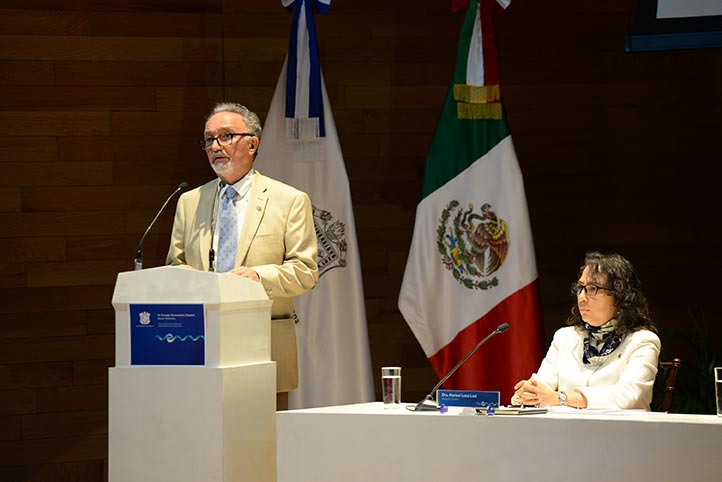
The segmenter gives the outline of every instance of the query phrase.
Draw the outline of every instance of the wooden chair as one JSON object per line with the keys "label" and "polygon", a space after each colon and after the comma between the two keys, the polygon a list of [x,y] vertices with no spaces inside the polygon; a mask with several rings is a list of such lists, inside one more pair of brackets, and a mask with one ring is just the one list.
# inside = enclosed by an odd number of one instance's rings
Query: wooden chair
{"label": "wooden chair", "polygon": [[676,390],[676,379],[678,371],[681,365],[681,359],[675,358],[670,361],[659,361],[660,372],[663,368],[665,371],[665,396],[662,408],[664,412],[669,412],[671,407],[673,396]]}

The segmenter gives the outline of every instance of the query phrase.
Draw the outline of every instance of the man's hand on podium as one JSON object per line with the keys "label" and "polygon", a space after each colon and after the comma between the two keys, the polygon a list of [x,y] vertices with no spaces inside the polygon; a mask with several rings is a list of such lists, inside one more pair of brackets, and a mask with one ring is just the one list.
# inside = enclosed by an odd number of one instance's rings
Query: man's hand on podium
{"label": "man's hand on podium", "polygon": [[241,266],[242,267],[235,268],[229,271],[229,272],[252,280],[260,283],[260,278],[257,272],[247,267]]}

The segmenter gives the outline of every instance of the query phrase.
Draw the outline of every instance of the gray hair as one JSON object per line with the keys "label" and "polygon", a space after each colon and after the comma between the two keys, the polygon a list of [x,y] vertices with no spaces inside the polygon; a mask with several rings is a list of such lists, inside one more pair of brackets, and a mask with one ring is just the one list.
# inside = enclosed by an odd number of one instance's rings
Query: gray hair
{"label": "gray hair", "polygon": [[214,115],[223,112],[230,112],[240,114],[247,127],[248,132],[259,138],[260,141],[262,130],[261,122],[258,115],[243,105],[231,102],[221,102],[216,104],[206,118],[206,122]]}

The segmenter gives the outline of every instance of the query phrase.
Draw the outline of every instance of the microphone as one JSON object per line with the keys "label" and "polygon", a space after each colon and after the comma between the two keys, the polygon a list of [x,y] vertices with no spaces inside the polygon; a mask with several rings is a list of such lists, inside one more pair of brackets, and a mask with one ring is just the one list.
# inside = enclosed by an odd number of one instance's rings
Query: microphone
{"label": "microphone", "polygon": [[436,392],[450,376],[454,374],[461,365],[465,363],[468,358],[472,355],[488,340],[497,334],[505,332],[509,329],[509,323],[502,323],[491,333],[482,340],[439,381],[429,394],[414,407],[408,407],[409,410],[414,411],[437,411],[440,409],[433,400]]}
{"label": "microphone", "polygon": [[178,193],[184,191],[188,188],[188,183],[182,182],[170,196],[166,200],[149,225],[142,237],[139,243],[136,254],[134,262],[134,270],[142,270],[143,264],[143,259],[142,246],[145,239],[152,227],[171,199]]}
{"label": "microphone", "polygon": [[220,192],[226,185],[225,181],[219,180],[219,184],[216,193],[212,209],[211,218],[211,227],[210,232],[211,236],[210,243],[210,247],[208,256],[209,262],[209,272],[215,272],[215,251],[213,246],[214,240],[214,235],[217,221],[216,218],[216,212],[219,201],[218,197]]}

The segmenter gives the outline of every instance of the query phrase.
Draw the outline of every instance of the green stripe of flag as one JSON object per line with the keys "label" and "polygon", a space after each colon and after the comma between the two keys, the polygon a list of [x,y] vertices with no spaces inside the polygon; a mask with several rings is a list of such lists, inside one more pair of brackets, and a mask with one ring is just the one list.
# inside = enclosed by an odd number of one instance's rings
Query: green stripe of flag
{"label": "green stripe of flag", "polygon": [[421,201],[429,195],[455,177],[488,152],[510,134],[504,113],[501,120],[481,120],[459,119],[457,115],[457,104],[453,98],[453,82],[447,93],[443,108],[427,158],[421,193]]}

